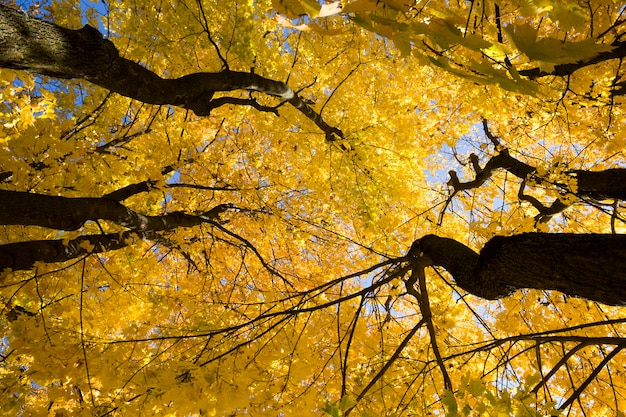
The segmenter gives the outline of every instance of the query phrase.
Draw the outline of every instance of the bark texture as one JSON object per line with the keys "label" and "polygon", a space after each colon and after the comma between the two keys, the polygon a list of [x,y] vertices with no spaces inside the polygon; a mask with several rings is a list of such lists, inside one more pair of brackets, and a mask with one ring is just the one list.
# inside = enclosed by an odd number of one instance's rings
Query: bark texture
{"label": "bark texture", "polygon": [[478,254],[463,244],[452,239],[428,235],[414,242],[409,255],[426,258],[425,264],[442,266],[453,276],[456,284],[464,290],[481,298],[496,299],[508,296],[518,289],[557,290],[569,296],[582,298],[610,305],[626,305],[626,235],[582,234],[554,234],[529,233],[507,237],[499,236],[491,239]]}
{"label": "bark texture", "polygon": [[278,112],[275,108],[265,107],[253,100],[224,97],[213,100],[214,92],[221,91],[250,90],[280,97],[287,101],[325,132],[328,141],[344,137],[339,129],[329,125],[285,83],[266,78],[256,74],[226,70],[215,73],[195,73],[174,79],[165,79],[135,62],[119,56],[119,52],[112,42],[104,38],[98,30],[88,25],[78,30],[72,30],[33,18],[19,11],[0,4],[0,67],[27,71],[52,77],[66,79],[81,78],[122,95],[148,104],[180,106],[191,110],[201,116],[209,115],[212,109],[225,104],[249,105],[264,111]]}

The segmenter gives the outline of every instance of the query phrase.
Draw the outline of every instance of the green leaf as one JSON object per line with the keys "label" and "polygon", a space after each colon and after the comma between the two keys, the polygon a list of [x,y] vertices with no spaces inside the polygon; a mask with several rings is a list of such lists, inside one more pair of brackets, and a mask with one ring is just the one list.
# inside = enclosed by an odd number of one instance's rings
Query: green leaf
{"label": "green leaf", "polygon": [[584,32],[586,27],[588,18],[585,13],[583,8],[577,3],[568,3],[554,2],[552,10],[548,13],[551,19],[559,22],[559,25],[562,30],[567,31],[573,29],[580,32]]}
{"label": "green leaf", "polygon": [[410,3],[403,0],[381,0],[381,2],[393,9],[398,11],[405,12],[409,11],[410,7]]}
{"label": "green leaf", "polygon": [[357,0],[349,3],[345,5],[342,9],[343,13],[364,12],[376,10],[378,6],[376,1],[372,0]]}
{"label": "green leaf", "polygon": [[404,37],[395,37],[394,39],[393,37],[393,42],[394,46],[398,49],[403,57],[405,57],[411,54],[412,47],[410,41]]}
{"label": "green leaf", "polygon": [[577,42],[568,42],[553,38],[544,38],[537,40],[537,35],[538,31],[529,24],[523,24],[504,28],[510,39],[520,51],[527,55],[532,60],[558,64],[573,63],[590,59],[601,53],[610,51],[615,48],[611,45],[601,44],[597,44],[595,39],[592,38]]}
{"label": "green leaf", "polygon": [[345,411],[355,406],[357,402],[351,397],[346,395],[341,398],[341,399],[339,403],[339,408],[343,411]]}
{"label": "green leaf", "polygon": [[339,407],[338,406],[327,401],[323,408],[320,410],[331,417],[341,417],[341,411]]}
{"label": "green leaf", "polygon": [[446,412],[446,417],[455,417],[459,416],[458,410],[458,406],[453,392],[446,390],[443,397],[442,396],[441,401],[445,408]]}
{"label": "green leaf", "polygon": [[492,48],[492,43],[482,38],[482,36],[474,34],[468,34],[462,39],[461,44],[466,47],[473,50],[478,51],[482,51],[480,50]]}
{"label": "green leaf", "polygon": [[299,0],[300,3],[302,7],[306,12],[307,14],[313,18],[317,17],[321,8],[320,4],[315,0]]}
{"label": "green leaf", "polygon": [[467,389],[470,394],[476,397],[480,397],[483,393],[485,391],[485,387],[483,383],[480,379],[473,379],[469,381]]}

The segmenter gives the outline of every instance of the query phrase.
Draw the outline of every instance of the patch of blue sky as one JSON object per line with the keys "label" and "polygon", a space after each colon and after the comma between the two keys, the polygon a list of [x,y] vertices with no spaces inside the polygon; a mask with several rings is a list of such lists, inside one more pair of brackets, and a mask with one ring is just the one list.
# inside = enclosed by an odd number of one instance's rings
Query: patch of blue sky
{"label": "patch of blue sky", "polygon": [[109,15],[108,4],[106,1],[87,1],[83,0],[79,2],[82,14],[82,21],[83,25],[89,24],[93,24],[93,22],[88,20],[88,16],[92,13],[91,10],[95,11],[100,18],[97,19],[98,25],[97,29],[102,33],[108,34],[108,30],[104,23],[106,21],[105,17]]}
{"label": "patch of blue sky", "polygon": [[169,178],[166,179],[166,184],[175,184],[180,182],[181,178],[181,173],[177,170],[176,170],[171,173]]}
{"label": "patch of blue sky", "polygon": [[9,338],[6,336],[5,336],[0,339],[0,356],[4,358],[5,357],[7,352],[8,352],[9,346]]}

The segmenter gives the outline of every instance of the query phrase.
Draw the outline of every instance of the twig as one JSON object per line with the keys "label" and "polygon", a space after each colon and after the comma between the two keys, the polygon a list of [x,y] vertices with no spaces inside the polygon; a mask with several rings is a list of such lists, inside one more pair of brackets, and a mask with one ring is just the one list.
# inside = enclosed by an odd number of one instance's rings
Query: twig
{"label": "twig", "polygon": [[218,45],[213,39],[210,32],[209,27],[208,21],[201,2],[200,0],[195,0],[198,6],[201,14],[204,21],[204,26],[203,28],[207,35],[209,41],[213,46],[218,56],[222,62],[224,69],[228,70],[229,66],[227,61],[222,55]]}
{"label": "twig", "polygon": [[558,409],[563,410],[570,406],[573,402],[579,398],[581,394],[586,388],[596,377],[599,373],[609,361],[623,349],[626,347],[626,343],[622,343],[615,347],[601,362],[590,374],[587,378],[575,391]]}

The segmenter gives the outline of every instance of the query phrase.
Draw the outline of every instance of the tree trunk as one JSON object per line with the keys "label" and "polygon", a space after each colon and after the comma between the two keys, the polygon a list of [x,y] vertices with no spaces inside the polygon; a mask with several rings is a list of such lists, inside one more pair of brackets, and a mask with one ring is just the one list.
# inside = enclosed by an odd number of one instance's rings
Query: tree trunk
{"label": "tree trunk", "polygon": [[466,291],[481,298],[494,299],[505,297],[520,289],[556,290],[570,296],[588,299],[610,305],[626,305],[626,235],[578,234],[554,234],[529,233],[507,237],[499,236],[491,239],[481,250],[480,255],[461,243],[451,239],[428,235],[414,242],[409,255],[426,257],[425,264],[442,266],[453,276],[457,285]]}
{"label": "tree trunk", "polygon": [[598,200],[613,199],[622,200],[626,200],[626,169],[622,168],[613,168],[602,171],[595,171],[575,170],[571,172],[577,179],[578,195],[586,196]]}

